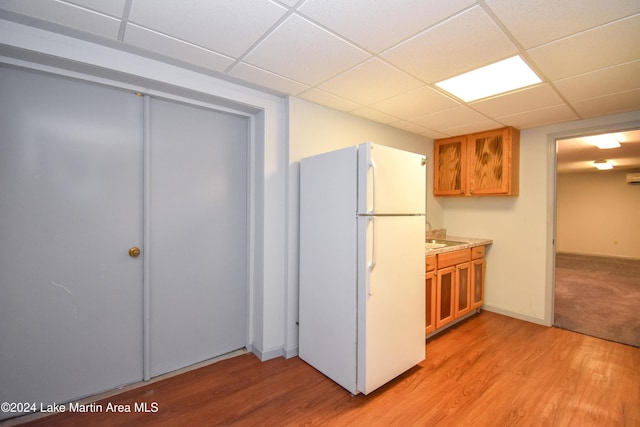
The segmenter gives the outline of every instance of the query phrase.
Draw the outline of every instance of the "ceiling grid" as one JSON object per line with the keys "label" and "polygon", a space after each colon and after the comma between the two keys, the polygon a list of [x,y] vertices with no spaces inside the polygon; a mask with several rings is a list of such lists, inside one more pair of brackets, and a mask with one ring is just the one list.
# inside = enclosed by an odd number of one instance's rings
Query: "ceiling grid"
{"label": "ceiling grid", "polygon": [[[275,94],[295,96],[322,105],[429,137],[439,138],[509,125],[522,129],[640,109],[640,1],[634,0],[447,0],[211,0],[0,0],[0,18],[19,22],[131,50],[223,78],[261,88]],[[537,85],[472,102],[464,102],[442,91],[434,83],[507,58],[519,54],[543,81]]]}

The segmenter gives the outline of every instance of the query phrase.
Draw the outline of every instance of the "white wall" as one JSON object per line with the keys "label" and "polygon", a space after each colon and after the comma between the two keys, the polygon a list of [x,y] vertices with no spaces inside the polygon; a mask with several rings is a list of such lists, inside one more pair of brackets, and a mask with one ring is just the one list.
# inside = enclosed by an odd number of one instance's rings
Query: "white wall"
{"label": "white wall", "polygon": [[515,197],[459,198],[443,198],[444,224],[450,235],[493,238],[494,243],[486,251],[487,263],[485,309],[542,324],[551,325],[553,312],[553,288],[555,213],[555,140],[587,133],[640,126],[640,111],[521,130],[520,185],[520,195]]}
{"label": "white wall", "polygon": [[577,173],[566,173],[558,175],[557,184],[557,251],[582,254],[611,256],[640,259],[640,185],[631,185],[626,183],[626,174],[632,171],[624,170],[597,171]]}
{"label": "white wall", "polygon": [[431,160],[433,149],[433,140],[398,129],[331,109],[294,97],[288,98],[289,112],[289,199],[288,250],[287,317],[286,321],[287,329],[286,352],[289,357],[297,354],[298,332],[296,325],[298,318],[298,250],[299,228],[299,160],[305,157],[338,149],[368,141],[422,154],[428,157],[427,174],[427,217],[434,228],[443,225],[443,214],[440,202],[433,198],[431,178],[433,174]]}

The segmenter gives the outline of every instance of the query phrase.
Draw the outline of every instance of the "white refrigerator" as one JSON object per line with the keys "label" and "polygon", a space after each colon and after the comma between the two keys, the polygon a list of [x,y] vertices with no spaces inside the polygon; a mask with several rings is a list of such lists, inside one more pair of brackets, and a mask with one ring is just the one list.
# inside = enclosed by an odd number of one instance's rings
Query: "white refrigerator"
{"label": "white refrigerator", "polygon": [[425,359],[425,254],[424,250],[425,218],[426,158],[420,155],[368,142],[356,146],[302,159],[300,165],[300,226],[299,357],[353,394],[368,394]]}

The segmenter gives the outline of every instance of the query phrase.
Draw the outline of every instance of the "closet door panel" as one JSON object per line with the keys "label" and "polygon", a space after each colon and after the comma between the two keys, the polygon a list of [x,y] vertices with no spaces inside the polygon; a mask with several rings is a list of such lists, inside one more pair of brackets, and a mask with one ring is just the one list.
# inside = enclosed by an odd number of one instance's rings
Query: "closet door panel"
{"label": "closet door panel", "polygon": [[[132,93],[59,77],[1,66],[0,73],[0,260],[0,401],[17,402],[60,403],[142,380],[142,257],[132,259],[127,252],[131,246],[142,247],[142,130],[143,102]],[[17,415],[4,413],[0,417]]]}
{"label": "closet door panel", "polygon": [[188,105],[152,98],[150,112],[150,217],[151,243],[150,254],[150,376],[156,376],[244,347],[246,342],[247,308],[247,205],[248,123],[246,118]]}

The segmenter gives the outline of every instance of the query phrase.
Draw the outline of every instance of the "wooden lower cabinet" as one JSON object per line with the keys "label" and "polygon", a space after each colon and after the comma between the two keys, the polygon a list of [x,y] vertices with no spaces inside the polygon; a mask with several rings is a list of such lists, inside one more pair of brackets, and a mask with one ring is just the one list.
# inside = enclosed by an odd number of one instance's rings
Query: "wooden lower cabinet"
{"label": "wooden lower cabinet", "polygon": [[436,317],[436,329],[437,329],[453,321],[455,304],[454,298],[455,292],[455,267],[446,267],[437,271],[437,278]]}
{"label": "wooden lower cabinet", "polygon": [[459,318],[465,315],[471,311],[471,279],[470,272],[471,274],[470,262],[460,264],[455,266],[455,291],[454,300],[455,304],[454,309],[454,318]]}
{"label": "wooden lower cabinet", "polygon": [[478,309],[483,305],[484,299],[484,282],[486,263],[485,258],[471,260],[471,290],[470,294],[471,296],[471,309]]}
{"label": "wooden lower cabinet", "polygon": [[436,291],[436,276],[434,271],[425,273],[425,282],[426,290],[425,288],[426,299],[425,334],[428,334],[435,331],[436,325],[436,312],[435,305],[437,296]]}
{"label": "wooden lower cabinet", "polygon": [[484,276],[485,270],[484,247],[474,248],[450,252],[431,257],[431,262],[427,261],[427,266],[436,264],[438,266],[431,271],[427,270],[425,278],[426,288],[426,323],[425,334],[431,333],[482,306],[484,298]]}
{"label": "wooden lower cabinet", "polygon": [[436,300],[437,296],[436,287],[436,275],[437,257],[436,255],[426,257],[425,291],[426,299],[425,328],[425,335],[435,331],[436,323]]}

